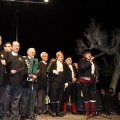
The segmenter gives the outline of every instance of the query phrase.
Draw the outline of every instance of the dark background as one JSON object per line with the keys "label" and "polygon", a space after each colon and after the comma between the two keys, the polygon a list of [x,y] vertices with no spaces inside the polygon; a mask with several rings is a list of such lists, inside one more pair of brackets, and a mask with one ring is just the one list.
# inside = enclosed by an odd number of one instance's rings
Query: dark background
{"label": "dark background", "polygon": [[55,53],[60,50],[66,55],[68,54],[73,56],[73,62],[78,62],[80,56],[76,53],[75,49],[76,45],[76,39],[81,38],[81,35],[84,30],[88,26],[90,22],[90,18],[95,18],[96,22],[100,24],[103,29],[105,29],[110,32],[113,28],[120,27],[120,22],[119,13],[120,9],[118,1],[112,0],[49,0],[51,1],[47,4],[40,4],[26,3],[8,2],[4,2],[0,1],[0,35],[1,35],[3,39],[3,43],[7,41],[11,41],[11,42],[15,40],[17,15],[18,17],[18,41],[19,41],[21,45],[20,54],[25,55],[26,55],[26,52],[29,47],[35,47],[37,52],[37,57],[39,57],[39,54],[43,51],[45,51],[49,53],[49,60],[53,57],[55,57]]}
{"label": "dark background", "polygon": [[[119,15],[120,9],[120,5],[119,0],[52,0],[47,4],[40,4],[26,3],[8,2],[4,2],[0,0],[0,35],[1,35],[3,39],[3,43],[16,40],[15,36],[16,32],[16,22],[18,17],[18,41],[19,41],[21,45],[20,54],[25,55],[26,55],[26,52],[29,47],[33,47],[36,49],[37,53],[36,57],[40,58],[39,55],[42,51],[45,51],[49,53],[49,61],[53,56],[54,58],[57,51],[61,51],[66,55],[64,56],[69,55],[73,56],[73,62],[78,62],[78,60],[82,57],[76,53],[75,48],[77,47],[76,40],[77,39],[81,38],[85,28],[89,26],[90,21],[90,17],[91,18],[95,19],[97,23],[101,25],[101,28],[107,30],[109,35],[114,28],[120,28],[120,13]],[[101,82],[100,85],[103,86],[109,86],[110,80],[111,80],[111,76],[108,78],[101,78]]]}

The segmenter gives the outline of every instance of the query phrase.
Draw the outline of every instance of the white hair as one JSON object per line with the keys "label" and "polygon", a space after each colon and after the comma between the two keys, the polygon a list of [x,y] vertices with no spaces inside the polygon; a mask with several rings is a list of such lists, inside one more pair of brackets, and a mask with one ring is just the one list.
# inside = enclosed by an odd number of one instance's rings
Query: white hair
{"label": "white hair", "polygon": [[48,55],[48,53],[46,52],[42,52],[40,55],[41,59],[45,53],[46,54]]}
{"label": "white hair", "polygon": [[29,48],[27,51],[27,53],[32,50],[35,50],[35,48]]}

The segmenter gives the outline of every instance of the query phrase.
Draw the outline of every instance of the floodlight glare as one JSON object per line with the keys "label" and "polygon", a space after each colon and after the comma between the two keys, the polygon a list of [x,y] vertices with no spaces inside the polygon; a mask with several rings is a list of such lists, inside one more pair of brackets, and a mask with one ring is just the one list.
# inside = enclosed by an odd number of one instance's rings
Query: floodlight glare
{"label": "floodlight glare", "polygon": [[49,2],[49,0],[44,0],[44,2]]}

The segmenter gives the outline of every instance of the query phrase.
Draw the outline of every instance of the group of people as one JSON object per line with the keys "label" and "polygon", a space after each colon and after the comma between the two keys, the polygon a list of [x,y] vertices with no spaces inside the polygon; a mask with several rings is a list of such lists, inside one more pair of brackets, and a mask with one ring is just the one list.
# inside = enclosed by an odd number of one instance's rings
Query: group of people
{"label": "group of people", "polygon": [[113,88],[110,87],[108,90],[106,90],[103,88],[100,89],[100,95],[103,108],[101,112],[103,112],[108,115],[120,115],[120,92],[119,92],[115,95],[114,96],[114,92]]}
{"label": "group of people", "polygon": [[[49,79],[49,90],[50,106],[52,113],[53,117],[57,116],[62,117],[66,115],[67,109],[67,104],[70,100],[72,104],[72,114],[77,114],[76,102],[77,90],[77,83],[80,82],[82,91],[84,98],[85,114],[88,118],[90,115],[95,116],[96,114],[95,109],[96,103],[95,88],[94,84],[98,79],[95,74],[96,70],[93,62],[94,58],[91,54],[91,52],[89,49],[85,50],[82,54],[83,58],[79,60],[78,65],[80,66],[75,66],[72,62],[72,56],[66,56],[60,51],[56,52],[56,57],[48,63],[48,58],[49,56],[47,52],[43,52],[40,54],[41,60],[36,64],[37,68],[37,73],[32,73],[28,71],[31,67],[30,61],[35,58],[36,52],[35,48],[28,48],[26,57],[19,54],[20,44],[18,41],[13,41],[12,43],[8,42],[4,43],[3,48],[0,52],[0,116],[2,120],[8,120],[9,117],[11,117],[11,120],[17,120],[20,118],[22,120],[29,118],[34,114],[36,109],[37,114],[42,114],[44,111],[46,106],[45,102],[47,83]],[[61,105],[62,107],[63,110],[61,112]]]}

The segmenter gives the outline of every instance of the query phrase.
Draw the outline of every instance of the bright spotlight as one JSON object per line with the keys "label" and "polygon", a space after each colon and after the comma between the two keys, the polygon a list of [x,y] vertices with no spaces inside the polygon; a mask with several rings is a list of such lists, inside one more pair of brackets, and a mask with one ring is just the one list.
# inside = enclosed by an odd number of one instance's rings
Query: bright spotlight
{"label": "bright spotlight", "polygon": [[49,2],[49,0],[44,0],[44,2]]}

